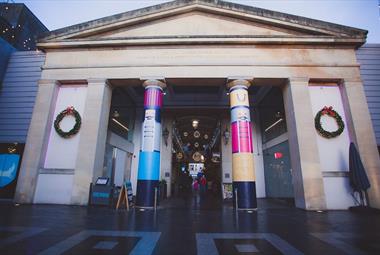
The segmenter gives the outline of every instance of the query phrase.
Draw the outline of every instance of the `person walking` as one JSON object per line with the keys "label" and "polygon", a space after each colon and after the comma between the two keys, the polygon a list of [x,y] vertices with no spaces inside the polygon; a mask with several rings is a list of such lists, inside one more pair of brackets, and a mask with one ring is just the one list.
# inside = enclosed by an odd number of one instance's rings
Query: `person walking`
{"label": "person walking", "polygon": [[204,175],[202,175],[202,177],[200,179],[200,184],[201,188],[200,189],[202,194],[204,194],[206,192],[207,188],[207,181]]}
{"label": "person walking", "polygon": [[193,180],[192,187],[193,193],[192,191],[193,195],[193,207],[197,207],[198,205],[199,188],[199,183],[197,178],[194,178]]}

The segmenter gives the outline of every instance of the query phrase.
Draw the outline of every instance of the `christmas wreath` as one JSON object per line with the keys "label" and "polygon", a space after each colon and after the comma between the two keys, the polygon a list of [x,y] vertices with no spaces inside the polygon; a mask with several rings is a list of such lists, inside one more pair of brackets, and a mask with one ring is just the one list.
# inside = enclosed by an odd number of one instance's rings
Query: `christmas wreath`
{"label": "christmas wreath", "polygon": [[[339,136],[343,131],[345,126],[343,121],[340,115],[334,110],[333,110],[331,106],[329,107],[326,106],[318,112],[315,117],[315,127],[316,129],[320,135],[326,138],[333,138]],[[331,117],[335,119],[339,128],[335,131],[331,132],[327,131],[322,127],[321,122],[321,116],[326,115]]]}
{"label": "christmas wreath", "polygon": [[[79,113],[75,110],[73,106],[70,106],[58,114],[54,122],[54,127],[59,136],[63,137],[64,138],[68,138],[78,133],[81,125],[81,118]],[[75,119],[75,123],[74,127],[70,130],[66,132],[61,129],[60,127],[60,123],[64,117],[69,116],[67,115],[72,115]]]}

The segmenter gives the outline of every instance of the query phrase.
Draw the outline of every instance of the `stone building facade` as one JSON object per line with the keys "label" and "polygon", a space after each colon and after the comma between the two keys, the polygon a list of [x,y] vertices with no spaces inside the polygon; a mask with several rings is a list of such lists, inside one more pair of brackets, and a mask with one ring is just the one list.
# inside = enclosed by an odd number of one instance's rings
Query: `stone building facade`
{"label": "stone building facade", "polygon": [[[257,183],[255,187],[250,184],[239,189],[238,201],[244,208],[254,207],[251,197],[265,197],[269,190],[265,187],[265,152],[276,140],[288,143],[292,192],[296,207],[308,210],[345,209],[353,204],[348,185],[348,145],[351,140],[357,145],[371,183],[369,194],[372,206],[380,209],[380,160],[355,50],[365,43],[367,31],[291,15],[220,1],[192,0],[188,1],[176,1],[116,15],[53,31],[38,43],[38,47],[46,53],[46,59],[42,72],[18,181],[15,201],[22,203],[56,203],[86,205],[88,200],[89,184],[108,171],[105,165],[108,144],[126,153],[125,160],[131,164],[123,179],[131,179],[134,192],[150,194],[150,188],[138,189],[142,162],[139,167],[140,148],[144,152],[144,129],[148,114],[144,102],[144,84],[148,83],[161,88],[163,94],[160,125],[154,132],[160,152],[160,172],[154,180],[164,179],[172,184],[173,121],[178,115],[208,113],[220,120],[219,132],[231,130],[231,139],[221,143],[221,183]],[[342,116],[345,123],[344,132],[336,139],[325,139],[315,131],[314,116],[324,106],[332,106]],[[82,124],[79,133],[69,139],[59,137],[52,126],[57,115],[68,106],[74,106],[82,117]],[[276,122],[280,120],[287,132],[265,140],[265,136],[272,127],[258,128],[265,118],[264,113],[257,110],[267,98],[268,103],[282,104],[283,112],[279,111]],[[247,141],[240,140],[243,128],[233,132],[234,114],[232,106],[244,106],[247,110],[243,115],[251,120],[252,128]],[[114,127],[118,109],[134,109],[135,116],[126,128],[134,131],[124,135]],[[280,99],[269,100],[272,90],[280,91]],[[240,146],[246,142],[254,146],[246,152]],[[161,130],[167,130],[170,134],[161,141]],[[245,154],[249,159],[239,160],[237,154]],[[235,97],[234,86],[243,90]],[[235,142],[239,145],[236,152],[233,146]]]}

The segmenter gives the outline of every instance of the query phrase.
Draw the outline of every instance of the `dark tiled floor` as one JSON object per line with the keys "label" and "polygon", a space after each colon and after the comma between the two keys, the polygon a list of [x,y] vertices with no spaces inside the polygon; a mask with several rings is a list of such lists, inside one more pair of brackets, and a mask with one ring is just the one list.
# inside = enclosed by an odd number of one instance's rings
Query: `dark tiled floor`
{"label": "dark tiled floor", "polygon": [[0,255],[37,254],[190,254],[208,255],[260,254],[380,254],[380,214],[360,214],[347,211],[308,212],[291,207],[286,203],[268,200],[259,200],[259,209],[255,212],[240,212],[236,214],[230,204],[223,203],[211,195],[202,198],[189,196],[167,200],[162,203],[157,211],[124,210],[116,211],[105,207],[92,208],[73,206],[47,205],[0,205]]}

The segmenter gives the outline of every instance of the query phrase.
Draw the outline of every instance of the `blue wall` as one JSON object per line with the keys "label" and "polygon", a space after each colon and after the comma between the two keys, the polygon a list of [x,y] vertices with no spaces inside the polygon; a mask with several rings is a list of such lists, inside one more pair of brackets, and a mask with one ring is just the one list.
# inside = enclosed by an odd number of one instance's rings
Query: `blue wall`
{"label": "blue wall", "polygon": [[0,87],[1,89],[2,80],[3,80],[6,69],[8,63],[9,57],[12,52],[16,51],[11,45],[0,37]]}
{"label": "blue wall", "polygon": [[360,65],[361,79],[362,79],[370,113],[375,134],[378,146],[380,146],[380,44],[366,44],[359,48],[356,53],[357,59]]}
{"label": "blue wall", "polygon": [[0,90],[0,143],[11,143],[16,142],[21,143],[25,143],[28,130],[31,119],[33,108],[38,87],[38,81],[41,75],[41,67],[45,60],[45,54],[37,51],[20,51],[11,53],[4,77],[3,84]]}

